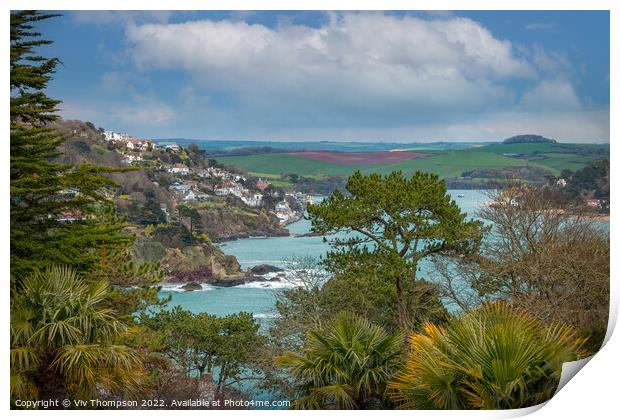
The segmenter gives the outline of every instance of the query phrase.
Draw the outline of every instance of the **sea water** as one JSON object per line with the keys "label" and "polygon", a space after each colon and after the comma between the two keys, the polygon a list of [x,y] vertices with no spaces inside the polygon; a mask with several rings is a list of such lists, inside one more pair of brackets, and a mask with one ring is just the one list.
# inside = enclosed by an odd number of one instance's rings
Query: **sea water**
{"label": "sea water", "polygon": [[[180,306],[195,313],[204,312],[219,316],[223,316],[240,312],[250,312],[260,325],[260,332],[266,334],[270,324],[277,315],[275,308],[275,302],[278,291],[285,287],[295,287],[295,279],[290,277],[294,272],[287,271],[285,280],[269,280],[273,274],[265,276],[265,281],[254,282],[234,287],[216,287],[202,283],[203,290],[187,292],[182,290],[180,285],[165,285],[159,295],[172,297],[168,307]],[[298,257],[320,258],[326,254],[330,247],[320,236],[301,236],[310,232],[311,224],[308,219],[302,219],[288,226],[290,237],[249,238],[226,242],[220,244],[226,254],[235,256],[244,270],[260,264],[267,264],[285,268]],[[469,190],[450,190],[451,195],[463,212],[466,212],[469,218],[474,217],[476,209],[489,199],[484,192]],[[240,389],[256,400],[264,400],[283,399],[281,395],[257,388],[255,380],[243,382]],[[314,201],[319,202],[323,198],[319,197]]]}
{"label": "sea water", "polygon": [[[277,315],[274,308],[276,291],[284,287],[294,287],[294,281],[269,281],[254,282],[234,287],[215,287],[203,284],[203,291],[184,292],[179,285],[163,286],[161,296],[171,296],[170,307],[178,305],[193,312],[206,312],[219,316],[227,315],[243,311],[252,313],[255,319],[264,326]],[[309,220],[303,219],[288,226],[291,236],[285,237],[253,238],[240,239],[222,243],[221,247],[226,254],[235,256],[244,270],[260,264],[267,264],[284,268],[297,257],[306,257],[321,258],[329,249],[329,244],[324,242],[321,236],[299,236],[310,232],[311,225]],[[452,197],[469,218],[474,217],[476,210],[489,199],[484,191],[464,190],[448,190]]]}

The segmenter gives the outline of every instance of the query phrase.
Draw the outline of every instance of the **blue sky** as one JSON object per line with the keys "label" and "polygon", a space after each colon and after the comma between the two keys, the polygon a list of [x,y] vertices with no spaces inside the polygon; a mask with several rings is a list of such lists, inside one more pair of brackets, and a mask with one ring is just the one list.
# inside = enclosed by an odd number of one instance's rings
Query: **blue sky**
{"label": "blue sky", "polygon": [[609,142],[609,13],[578,11],[374,12],[112,12],[64,12],[62,17],[41,23],[39,29],[55,43],[43,51],[62,60],[48,93],[62,100],[62,117],[88,120],[107,129],[129,132],[140,138],[179,137],[201,139],[343,140],[378,141],[499,140],[518,133],[537,133],[563,141],[580,142]]}

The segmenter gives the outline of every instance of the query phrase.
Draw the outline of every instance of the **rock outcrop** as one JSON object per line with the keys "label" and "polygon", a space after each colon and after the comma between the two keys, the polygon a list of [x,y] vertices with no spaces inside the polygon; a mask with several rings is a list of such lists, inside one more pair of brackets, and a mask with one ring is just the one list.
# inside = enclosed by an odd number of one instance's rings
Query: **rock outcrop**
{"label": "rock outcrop", "polygon": [[139,232],[138,237],[133,247],[134,254],[141,260],[155,262],[159,262],[164,275],[164,281],[168,283],[208,283],[220,285],[237,285],[252,280],[252,275],[241,270],[240,264],[234,256],[226,255],[216,246],[202,243],[186,246],[170,237],[162,241],[152,237],[147,237],[143,232]]}
{"label": "rock outcrop", "polygon": [[190,282],[182,286],[182,289],[186,291],[194,291],[203,290],[202,286],[198,283],[194,282]]}
{"label": "rock outcrop", "polygon": [[276,272],[280,272],[284,271],[280,268],[272,265],[266,264],[262,264],[254,266],[250,270],[250,272],[255,275],[263,275],[269,273]]}
{"label": "rock outcrop", "polygon": [[211,207],[202,209],[198,212],[201,216],[201,223],[206,234],[215,241],[223,241],[249,237],[272,236],[288,236],[289,232],[286,228],[281,226],[277,218],[263,209],[251,209],[246,207],[236,198],[230,197],[224,202],[217,202],[213,201]]}

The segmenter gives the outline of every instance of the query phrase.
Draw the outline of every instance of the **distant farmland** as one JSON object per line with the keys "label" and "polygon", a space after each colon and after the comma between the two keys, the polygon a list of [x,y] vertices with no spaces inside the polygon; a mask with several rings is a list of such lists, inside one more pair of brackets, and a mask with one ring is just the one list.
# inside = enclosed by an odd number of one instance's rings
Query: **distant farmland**
{"label": "distant farmland", "polygon": [[388,151],[366,152],[349,152],[345,153],[341,152],[321,151],[304,151],[300,152],[293,152],[288,154],[295,156],[300,156],[305,158],[318,160],[324,162],[345,165],[361,165],[390,164],[425,156],[425,154],[407,151]]}
{"label": "distant farmland", "polygon": [[248,172],[276,178],[284,174],[297,174],[302,176],[317,177],[328,175],[349,175],[358,170],[365,173],[376,172],[385,174],[398,169],[408,175],[418,171],[432,172],[443,178],[456,178],[461,176],[463,172],[475,170],[486,170],[527,166],[541,168],[556,176],[564,169],[577,170],[587,165],[594,160],[609,156],[609,145],[573,144],[504,144],[499,143],[461,150],[450,150],[418,153],[409,151],[389,152],[383,151],[358,153],[354,152],[322,152],[316,151],[261,154],[238,156],[217,157],[218,162],[235,166]]}

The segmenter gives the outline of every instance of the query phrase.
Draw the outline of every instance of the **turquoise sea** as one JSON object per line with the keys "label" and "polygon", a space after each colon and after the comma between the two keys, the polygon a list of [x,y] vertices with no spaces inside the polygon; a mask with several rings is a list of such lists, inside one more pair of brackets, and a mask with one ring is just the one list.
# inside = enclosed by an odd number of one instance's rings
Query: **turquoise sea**
{"label": "turquoise sea", "polygon": [[[169,306],[179,305],[186,309],[196,312],[206,312],[220,316],[244,311],[253,313],[255,318],[263,324],[275,316],[274,309],[274,296],[278,289],[291,283],[266,281],[229,288],[222,288],[203,285],[204,290],[189,292],[180,291],[177,286],[164,287],[160,294],[173,296]],[[303,219],[288,226],[291,233],[290,237],[250,238],[221,243],[222,249],[226,254],[235,256],[244,269],[260,264],[268,264],[284,268],[293,258],[302,256],[321,257],[328,251],[329,245],[323,242],[322,237],[305,237],[295,236],[310,232],[310,222]],[[489,199],[484,191],[460,190],[450,190],[450,194],[464,212],[473,217],[476,209]]]}

